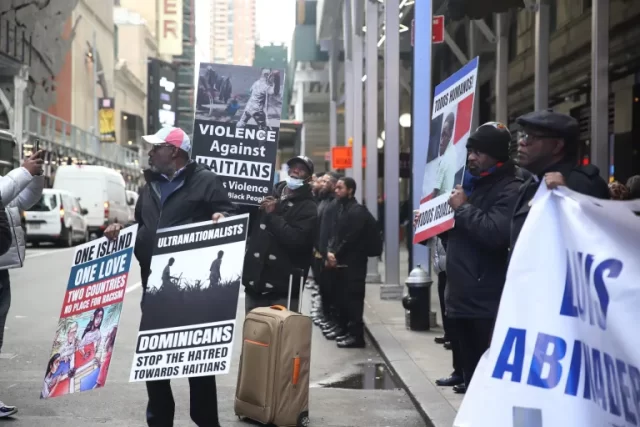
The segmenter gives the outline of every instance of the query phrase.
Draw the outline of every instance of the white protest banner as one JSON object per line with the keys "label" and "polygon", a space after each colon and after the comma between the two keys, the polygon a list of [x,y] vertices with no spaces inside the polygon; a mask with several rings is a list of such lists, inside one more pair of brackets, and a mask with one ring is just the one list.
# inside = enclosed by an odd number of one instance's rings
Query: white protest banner
{"label": "white protest banner", "polygon": [[114,347],[127,286],[129,271],[131,265],[138,226],[134,225],[123,229],[116,240],[110,241],[103,237],[76,247],[73,256],[71,270],[65,291],[63,303],[54,342],[47,362],[41,398],[49,398],[92,390],[105,386]]}
{"label": "white protest banner", "polygon": [[158,230],[151,265],[151,273],[143,303],[143,312],[130,377],[130,382],[226,374],[230,369],[239,293],[243,264],[249,215],[244,214],[223,219],[216,223],[209,221]]}
{"label": "white protest banner", "polygon": [[490,348],[480,362],[454,424],[459,427],[637,426],[640,422],[640,336],[635,329],[640,322],[640,241],[640,203],[600,200],[581,195],[565,188],[549,191],[543,184],[534,201],[513,253]]}
{"label": "white protest banner", "polygon": [[479,59],[477,57],[438,85],[435,89],[430,131],[422,190],[422,198],[420,202],[420,216],[415,228],[414,243],[419,243],[454,227],[454,213],[448,204],[449,196],[456,185],[462,183],[467,154],[466,143],[471,131]]}
{"label": "white protest banner", "polygon": [[194,128],[193,156],[197,162],[208,165],[212,171],[220,176],[231,201],[238,204],[259,205],[265,196],[271,195],[275,174],[275,164],[277,156],[285,77],[284,70],[224,64],[201,63],[200,67]]}

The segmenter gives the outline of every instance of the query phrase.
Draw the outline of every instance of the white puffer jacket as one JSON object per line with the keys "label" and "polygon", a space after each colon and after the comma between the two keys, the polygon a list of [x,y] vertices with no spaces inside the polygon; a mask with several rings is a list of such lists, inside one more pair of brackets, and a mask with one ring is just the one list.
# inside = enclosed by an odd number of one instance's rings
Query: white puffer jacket
{"label": "white puffer jacket", "polygon": [[26,244],[25,235],[21,223],[20,211],[29,209],[38,202],[42,194],[45,179],[41,176],[32,176],[23,166],[13,170],[5,176],[0,178],[0,195],[5,205],[8,219],[12,232],[13,238],[11,247],[7,253],[0,257],[0,270],[3,270],[22,267],[24,263]]}
{"label": "white puffer jacket", "polygon": [[435,273],[438,274],[442,272],[446,272],[446,252],[440,238],[436,237],[435,240],[433,259],[433,264]]}

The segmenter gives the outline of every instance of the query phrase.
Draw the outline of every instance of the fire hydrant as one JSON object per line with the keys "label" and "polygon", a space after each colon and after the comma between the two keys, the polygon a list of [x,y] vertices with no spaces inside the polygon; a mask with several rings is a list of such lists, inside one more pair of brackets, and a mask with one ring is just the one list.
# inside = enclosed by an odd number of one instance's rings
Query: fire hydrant
{"label": "fire hydrant", "polygon": [[410,273],[405,283],[408,289],[408,293],[402,300],[403,306],[406,311],[405,316],[406,328],[415,331],[426,331],[430,330],[431,294],[431,289],[432,281],[426,271],[418,264]]}

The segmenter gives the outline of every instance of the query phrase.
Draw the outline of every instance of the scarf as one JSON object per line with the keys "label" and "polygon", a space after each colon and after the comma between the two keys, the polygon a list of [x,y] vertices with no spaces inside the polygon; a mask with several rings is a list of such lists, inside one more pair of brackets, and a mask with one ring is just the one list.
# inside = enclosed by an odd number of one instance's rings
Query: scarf
{"label": "scarf", "polygon": [[495,172],[499,168],[505,164],[502,162],[498,162],[496,165],[486,171],[481,172],[478,176],[472,175],[466,167],[465,170],[462,186],[465,193],[469,198],[479,180]]}

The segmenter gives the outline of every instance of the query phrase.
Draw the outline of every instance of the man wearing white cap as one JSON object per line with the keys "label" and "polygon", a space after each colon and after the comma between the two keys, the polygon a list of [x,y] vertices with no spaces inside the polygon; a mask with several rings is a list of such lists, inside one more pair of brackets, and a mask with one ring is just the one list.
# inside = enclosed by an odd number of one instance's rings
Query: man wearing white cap
{"label": "man wearing white cap", "polygon": [[[135,221],[138,225],[135,253],[140,265],[143,288],[143,303],[149,276],[155,234],[158,229],[211,220],[215,222],[224,217],[234,213],[235,209],[230,201],[219,177],[205,166],[190,160],[191,144],[190,139],[182,129],[167,126],[154,135],[142,136],[144,140],[152,145],[149,153],[149,169],[144,171],[146,185],[142,188],[135,210]],[[191,418],[198,427],[219,427],[215,376],[189,378],[190,388]],[[149,399],[147,410],[147,422],[150,427],[164,427],[173,425],[175,405],[169,380],[146,382]],[[111,224],[104,233],[108,239],[115,239],[123,226],[119,224]]]}

